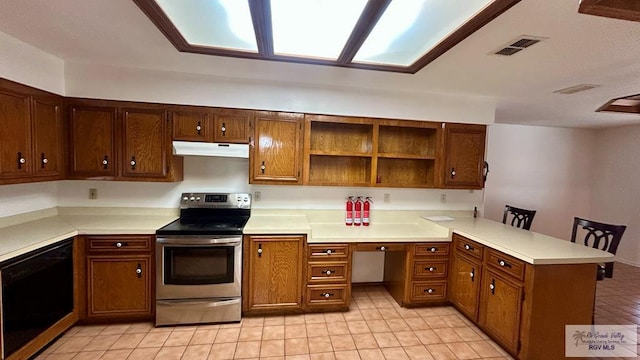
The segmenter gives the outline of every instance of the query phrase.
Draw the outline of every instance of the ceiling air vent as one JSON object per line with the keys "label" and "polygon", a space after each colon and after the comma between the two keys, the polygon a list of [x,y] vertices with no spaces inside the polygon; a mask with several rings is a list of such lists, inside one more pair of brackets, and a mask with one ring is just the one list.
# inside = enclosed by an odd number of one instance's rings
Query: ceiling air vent
{"label": "ceiling air vent", "polygon": [[498,50],[492,53],[496,55],[510,56],[527,48],[547,38],[543,37],[524,35],[519,37],[509,42],[509,43]]}
{"label": "ceiling air vent", "polygon": [[579,84],[581,85],[577,85],[566,88],[553,91],[553,93],[564,94],[572,94],[588,90],[599,87],[601,85],[591,84]]}

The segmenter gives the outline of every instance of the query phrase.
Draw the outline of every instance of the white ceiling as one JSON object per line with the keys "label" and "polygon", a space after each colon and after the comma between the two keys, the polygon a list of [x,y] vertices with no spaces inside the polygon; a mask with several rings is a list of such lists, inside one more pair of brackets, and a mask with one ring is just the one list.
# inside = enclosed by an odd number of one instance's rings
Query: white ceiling
{"label": "white ceiling", "polygon": [[[640,123],[640,114],[597,113],[593,111],[612,98],[640,93],[640,23],[581,14],[577,13],[579,0],[524,0],[414,75],[301,64],[283,63],[179,53],[131,0],[0,0],[0,31],[67,61],[185,72],[258,80],[300,83],[315,86],[348,86],[353,88],[374,89],[383,85],[389,91],[421,93],[430,92],[477,95],[495,98],[497,104],[496,123],[504,123],[572,127],[606,127]],[[488,55],[522,34],[549,38],[511,57]],[[556,90],[584,83],[601,85],[600,87],[571,95],[553,94]]]}

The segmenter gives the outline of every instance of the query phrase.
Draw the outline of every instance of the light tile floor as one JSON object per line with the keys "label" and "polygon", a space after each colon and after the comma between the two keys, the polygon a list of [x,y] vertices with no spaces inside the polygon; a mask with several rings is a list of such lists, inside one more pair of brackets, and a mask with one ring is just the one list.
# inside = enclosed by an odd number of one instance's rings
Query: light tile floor
{"label": "light tile floor", "polygon": [[[210,325],[167,327],[154,328],[152,323],[144,323],[73,327],[54,343],[37,356],[37,360],[150,360],[277,359],[358,359],[366,360],[395,359],[512,359],[508,354],[452,307],[437,307],[410,309],[400,308],[383,287],[353,287],[351,311],[334,313],[243,318],[241,323]],[[640,269],[617,263],[613,278],[598,283],[596,317],[596,324],[640,324]]]}

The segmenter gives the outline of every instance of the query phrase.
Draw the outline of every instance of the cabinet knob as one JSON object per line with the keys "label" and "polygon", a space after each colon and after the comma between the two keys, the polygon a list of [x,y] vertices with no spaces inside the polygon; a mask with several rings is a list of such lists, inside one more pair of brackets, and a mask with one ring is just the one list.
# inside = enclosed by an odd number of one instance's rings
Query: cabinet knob
{"label": "cabinet knob", "polygon": [[136,169],[136,165],[137,163],[135,157],[136,156],[132,156],[130,161],[131,169],[134,170]]}
{"label": "cabinet knob", "polygon": [[489,284],[489,289],[490,289],[492,294],[495,294],[495,287],[496,289],[495,283],[495,279],[492,279],[492,281],[490,285]]}
{"label": "cabinet knob", "polygon": [[326,298],[329,298],[334,295],[330,293],[323,293],[320,295]]}
{"label": "cabinet knob", "polygon": [[265,161],[262,161],[261,163],[261,167],[260,168],[263,175],[265,172],[266,167],[265,165]]}
{"label": "cabinet knob", "polygon": [[472,268],[470,274],[471,281],[474,281],[475,273],[475,268]]}
{"label": "cabinet knob", "polygon": [[381,246],[377,248],[381,251],[385,251],[388,249],[384,246]]}
{"label": "cabinet knob", "polygon": [[258,257],[261,257],[263,252],[263,249],[261,247],[261,243],[259,243],[258,245],[257,254],[258,252]]}
{"label": "cabinet knob", "polygon": [[429,270],[427,271],[432,272],[436,270],[436,268],[432,266],[432,267],[425,268],[425,270]]}
{"label": "cabinet knob", "polygon": [[330,249],[328,249],[324,252],[328,255],[331,255],[332,254],[332,250]]}
{"label": "cabinet knob", "polygon": [[455,168],[452,167],[451,170],[451,179],[454,179],[456,175],[456,173]]}
{"label": "cabinet knob", "polygon": [[474,250],[474,249],[471,245],[467,244],[465,244],[464,247],[465,250]]}
{"label": "cabinet knob", "polygon": [[504,267],[506,265],[505,261],[501,260],[498,261],[499,265]]}
{"label": "cabinet knob", "polygon": [[48,164],[49,160],[46,158],[45,153],[41,153],[41,168],[43,168],[44,169],[46,164]]}
{"label": "cabinet knob", "polygon": [[118,242],[114,245],[118,248],[120,248],[124,245],[120,242]]}
{"label": "cabinet knob", "polygon": [[335,273],[335,270],[326,270],[323,272],[327,275],[332,275],[330,274]]}
{"label": "cabinet knob", "polygon": [[223,136],[226,136],[226,126],[224,122],[223,122],[221,127],[221,131]]}
{"label": "cabinet knob", "polygon": [[108,157],[109,156],[105,155],[102,161],[103,167],[104,169],[108,169],[108,164],[109,162]]}
{"label": "cabinet knob", "polygon": [[17,167],[18,169],[22,169],[22,165],[26,163],[26,159],[22,156],[22,152],[18,152],[17,155]]}
{"label": "cabinet knob", "polygon": [[141,264],[139,262],[136,269],[137,278],[141,278],[142,272]]}
{"label": "cabinet knob", "polygon": [[429,294],[433,294],[435,291],[434,289],[430,288],[426,289],[423,291]]}
{"label": "cabinet knob", "polygon": [[437,250],[437,248],[435,247],[431,247],[430,250],[432,252],[436,252]]}
{"label": "cabinet knob", "polygon": [[197,134],[200,135],[201,135],[202,125],[201,127],[201,123],[199,120],[196,126]]}

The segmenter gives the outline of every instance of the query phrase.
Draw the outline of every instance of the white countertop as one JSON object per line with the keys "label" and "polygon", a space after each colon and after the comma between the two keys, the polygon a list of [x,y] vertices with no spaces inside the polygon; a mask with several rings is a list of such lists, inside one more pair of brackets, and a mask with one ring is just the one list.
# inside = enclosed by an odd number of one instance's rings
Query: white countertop
{"label": "white countertop", "polygon": [[[244,234],[307,234],[307,243],[325,243],[340,242],[344,243],[367,242],[429,242],[450,241],[453,232],[527,262],[534,265],[551,264],[598,263],[614,261],[615,256],[607,252],[590,248],[564,240],[537,233],[516,228],[489,220],[472,218],[470,212],[412,211],[383,211],[372,213],[372,224],[367,227],[346,226],[343,222],[343,211],[335,210],[262,210],[254,212],[244,229]],[[453,221],[433,222],[422,217],[434,215],[446,215],[452,217]]]}
{"label": "white countertop", "polygon": [[42,212],[46,217],[38,219],[27,218],[28,221],[20,223],[5,221],[9,225],[0,228],[0,262],[59,241],[78,235],[91,234],[95,235],[110,234],[154,234],[157,229],[178,218],[176,210],[166,211],[162,209],[149,209],[138,211],[132,209],[92,208],[90,209],[62,209],[56,212]]}

